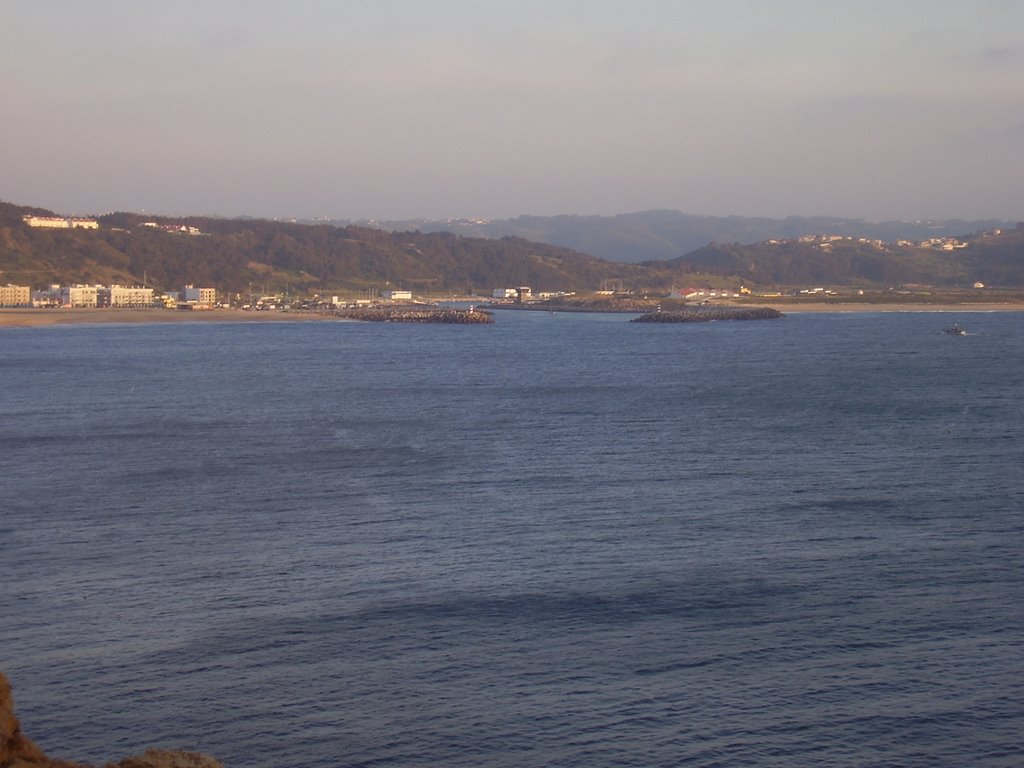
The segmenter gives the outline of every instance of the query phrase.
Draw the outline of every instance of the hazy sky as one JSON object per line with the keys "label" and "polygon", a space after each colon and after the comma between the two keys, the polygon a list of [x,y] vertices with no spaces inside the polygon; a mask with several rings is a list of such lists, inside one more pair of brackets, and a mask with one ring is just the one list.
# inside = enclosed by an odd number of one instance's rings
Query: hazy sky
{"label": "hazy sky", "polygon": [[0,199],[73,213],[100,213],[111,210],[340,218],[507,217],[522,214],[609,214],[663,207],[700,214],[770,216],[825,214],[868,218],[1024,218],[1024,2],[1017,0],[421,0],[258,1],[4,0],[0,12]]}

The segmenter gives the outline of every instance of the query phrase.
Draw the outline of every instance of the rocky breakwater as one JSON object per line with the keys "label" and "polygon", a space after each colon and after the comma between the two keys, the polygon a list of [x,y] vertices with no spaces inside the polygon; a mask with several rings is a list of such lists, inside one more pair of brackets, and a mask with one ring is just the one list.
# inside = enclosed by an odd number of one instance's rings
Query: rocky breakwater
{"label": "rocky breakwater", "polygon": [[508,303],[500,302],[490,303],[485,306],[493,309],[535,311],[594,313],[631,313],[652,311],[657,304],[657,300],[653,299],[628,296],[569,296],[522,303]]}
{"label": "rocky breakwater", "polygon": [[[14,704],[10,683],[4,674],[0,672],[0,768],[93,768],[86,764],[50,758],[21,731],[20,724],[14,712]],[[129,757],[115,763],[108,763],[103,768],[224,768],[219,761],[201,754],[179,751],[151,749],[141,755]]]}
{"label": "rocky breakwater", "polygon": [[426,307],[372,307],[368,308],[339,309],[330,311],[332,315],[340,318],[376,322],[452,324],[489,324],[495,321],[490,313],[477,309],[465,309]]}
{"label": "rocky breakwater", "polygon": [[631,322],[654,323],[694,323],[727,320],[764,320],[777,319],[783,317],[783,313],[771,308],[759,307],[738,307],[701,305],[674,311],[657,311],[649,312],[631,320]]}

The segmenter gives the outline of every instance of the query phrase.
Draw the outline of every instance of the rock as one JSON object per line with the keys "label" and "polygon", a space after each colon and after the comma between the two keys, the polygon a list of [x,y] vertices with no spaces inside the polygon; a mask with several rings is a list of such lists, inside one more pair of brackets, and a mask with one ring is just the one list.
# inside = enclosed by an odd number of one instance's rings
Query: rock
{"label": "rock", "polygon": [[[46,756],[44,752],[22,733],[20,724],[14,712],[14,702],[10,684],[6,676],[0,671],[0,768],[90,768],[84,764],[53,759]],[[223,768],[221,763],[210,757],[196,753],[151,749],[140,756],[129,757],[119,762],[107,764],[106,768]]]}
{"label": "rock", "polygon": [[745,320],[756,320],[777,319],[783,317],[782,313],[772,308],[758,307],[740,307],[707,305],[709,306],[696,306],[677,311],[660,311],[648,312],[630,321],[640,323],[695,323],[728,320],[738,321]]}
{"label": "rock", "polygon": [[149,749],[142,755],[127,758],[117,763],[108,764],[105,768],[223,768],[220,762],[206,755],[177,751]]}
{"label": "rock", "polygon": [[479,309],[465,309],[425,307],[379,307],[330,310],[331,315],[342,318],[375,322],[444,324],[493,324],[494,320],[490,313]]}
{"label": "rock", "polygon": [[33,766],[44,766],[48,768],[77,768],[77,764],[48,758],[38,746],[22,733],[20,723],[14,713],[14,702],[11,687],[6,675],[0,672],[0,768],[29,768]]}

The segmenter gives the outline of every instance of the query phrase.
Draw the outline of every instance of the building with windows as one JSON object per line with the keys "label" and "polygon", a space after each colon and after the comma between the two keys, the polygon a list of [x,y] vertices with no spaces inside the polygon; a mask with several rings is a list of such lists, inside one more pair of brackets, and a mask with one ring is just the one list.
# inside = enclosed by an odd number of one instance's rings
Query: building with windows
{"label": "building with windows", "polygon": [[61,217],[52,217],[29,215],[25,215],[23,218],[24,223],[33,228],[59,228],[64,229],[69,228],[68,219]]}
{"label": "building with windows", "polygon": [[93,219],[70,217],[56,217],[29,215],[25,215],[23,218],[24,223],[33,228],[88,229],[98,229],[99,225],[97,221]]}
{"label": "building with windows", "polygon": [[89,307],[94,308],[98,306],[99,290],[100,287],[95,285],[73,285],[60,288],[61,298],[61,305],[68,307]]}
{"label": "building with windows", "polygon": [[108,288],[100,288],[98,305],[119,308],[140,308],[153,306],[153,288],[131,287],[116,285],[112,285]]}
{"label": "building with windows", "polygon": [[19,286],[11,284],[0,286],[0,307],[20,307],[31,306],[31,292],[29,286]]}
{"label": "building with windows", "polygon": [[197,288],[192,285],[186,285],[180,294],[179,301],[213,307],[216,303],[217,297],[215,288]]}
{"label": "building with windows", "polygon": [[31,292],[32,307],[58,307],[62,305],[61,287],[56,284],[51,284],[47,288]]}

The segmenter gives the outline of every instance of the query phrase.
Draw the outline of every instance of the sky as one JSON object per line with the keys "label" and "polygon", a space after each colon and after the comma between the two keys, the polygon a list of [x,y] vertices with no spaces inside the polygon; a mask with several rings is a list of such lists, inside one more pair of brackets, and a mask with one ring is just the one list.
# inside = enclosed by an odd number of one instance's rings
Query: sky
{"label": "sky", "polygon": [[618,213],[667,208],[693,214],[758,216],[825,215],[881,220],[959,218],[1024,219],[1024,1],[1008,0],[364,0],[303,1],[4,0],[0,17],[0,200],[73,214],[133,211],[159,214],[358,219],[391,219]]}

